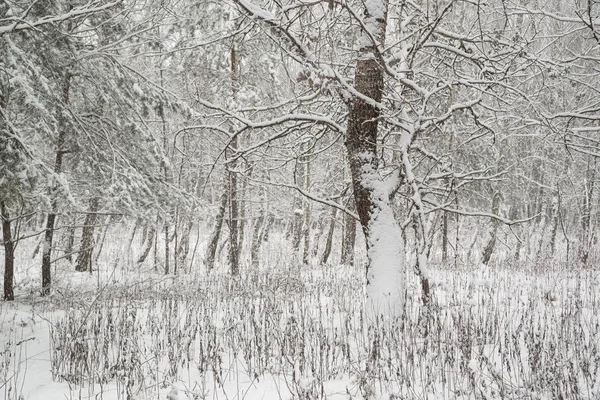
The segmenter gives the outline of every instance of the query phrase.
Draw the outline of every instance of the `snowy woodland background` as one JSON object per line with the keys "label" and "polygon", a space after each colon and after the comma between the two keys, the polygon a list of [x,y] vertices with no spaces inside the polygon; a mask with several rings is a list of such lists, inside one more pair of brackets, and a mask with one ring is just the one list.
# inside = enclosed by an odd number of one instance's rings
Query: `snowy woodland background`
{"label": "snowy woodland background", "polygon": [[594,399],[600,397],[599,196],[600,116],[600,2],[589,0],[0,0],[0,193],[4,302],[0,303],[0,398],[9,399]]}

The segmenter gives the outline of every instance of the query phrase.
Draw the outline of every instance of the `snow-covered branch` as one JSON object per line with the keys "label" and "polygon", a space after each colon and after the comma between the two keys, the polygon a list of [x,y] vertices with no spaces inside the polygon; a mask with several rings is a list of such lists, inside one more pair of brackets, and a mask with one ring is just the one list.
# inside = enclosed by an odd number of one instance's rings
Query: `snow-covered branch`
{"label": "snow-covered branch", "polygon": [[100,2],[93,1],[84,6],[75,8],[68,12],[63,14],[51,16],[46,16],[33,21],[27,21],[22,18],[15,18],[14,22],[8,25],[0,26],[0,36],[7,34],[31,29],[35,29],[44,25],[60,22],[78,17],[90,15],[99,12],[107,10],[121,3],[123,0],[118,0],[102,5],[96,5]]}

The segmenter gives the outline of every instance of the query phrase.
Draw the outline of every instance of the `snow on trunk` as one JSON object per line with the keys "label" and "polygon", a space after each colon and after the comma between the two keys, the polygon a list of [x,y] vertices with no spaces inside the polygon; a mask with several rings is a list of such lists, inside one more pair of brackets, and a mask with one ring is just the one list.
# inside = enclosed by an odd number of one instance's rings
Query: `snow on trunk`
{"label": "snow on trunk", "polygon": [[378,316],[399,317],[403,312],[405,289],[405,272],[404,253],[401,230],[390,204],[389,198],[392,191],[398,185],[398,178],[397,174],[385,180],[373,169],[371,162],[363,166],[362,182],[364,187],[370,190],[372,203],[369,222],[366,230],[368,234],[367,241],[367,254],[369,262],[367,273],[367,315],[372,319]]}
{"label": "snow on trunk", "polygon": [[354,87],[361,95],[353,98],[349,113],[346,144],[352,177],[356,207],[367,243],[368,260],[367,271],[367,314],[372,318],[381,315],[393,317],[402,315],[405,286],[404,272],[405,270],[401,231],[390,205],[390,193],[398,185],[398,175],[384,180],[377,165],[378,122],[381,116],[381,104],[384,87],[384,73],[382,65],[381,49],[384,49],[388,0],[368,0],[365,4],[364,30],[361,41],[360,55],[356,65]]}

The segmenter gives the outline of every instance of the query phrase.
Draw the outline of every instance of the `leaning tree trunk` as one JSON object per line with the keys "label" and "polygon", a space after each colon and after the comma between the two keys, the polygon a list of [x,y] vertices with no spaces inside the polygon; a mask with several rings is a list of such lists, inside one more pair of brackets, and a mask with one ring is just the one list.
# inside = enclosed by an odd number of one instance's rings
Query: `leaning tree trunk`
{"label": "leaning tree trunk", "polygon": [[372,316],[382,315],[399,316],[403,309],[405,286],[401,230],[390,204],[388,188],[379,172],[377,162],[377,138],[380,110],[378,105],[381,101],[384,87],[383,61],[379,50],[384,48],[388,0],[365,2],[365,23],[364,44],[356,64],[354,86],[361,95],[354,95],[349,113],[346,144],[352,177],[356,207],[366,241],[368,261],[367,266],[367,293],[368,299],[367,312]]}
{"label": "leaning tree trunk", "polygon": [[[484,248],[481,261],[481,264],[488,265],[494,250],[497,237],[497,234],[499,223],[496,219],[492,218],[490,221],[490,226],[488,234],[488,239]],[[492,214],[497,215],[499,211],[501,196],[500,192],[496,191],[494,195],[492,203]]]}
{"label": "leaning tree trunk", "polygon": [[87,271],[92,272],[92,256],[94,244],[94,232],[97,221],[97,212],[99,208],[99,199],[95,197],[90,200],[89,211],[86,216],[83,229],[80,249],[76,261],[76,271],[81,272],[85,272]]}
{"label": "leaning tree trunk", "polygon": [[143,263],[146,259],[154,245],[154,243],[155,229],[151,227],[150,228],[146,227],[144,229],[144,236],[147,238],[142,240],[142,245],[143,245],[145,241],[147,244],[145,249],[138,259],[137,262],[139,264]]}
{"label": "leaning tree trunk", "polygon": [[14,274],[14,243],[11,231],[11,222],[9,213],[4,202],[0,202],[0,208],[2,223],[3,240],[5,257],[4,282],[4,300],[9,301],[14,300],[13,282]]}
{"label": "leaning tree trunk", "polygon": [[332,245],[334,233],[336,222],[337,208],[333,208],[332,211],[331,216],[328,233],[326,241],[325,249],[321,259],[321,265],[326,265],[332,250]]}
{"label": "leaning tree trunk", "polygon": [[225,192],[222,194],[220,206],[216,217],[215,224],[213,231],[210,238],[205,257],[205,263],[208,269],[211,270],[214,268],[215,258],[218,246],[219,239],[221,234],[225,211],[227,207],[228,201],[227,191],[223,191]]}

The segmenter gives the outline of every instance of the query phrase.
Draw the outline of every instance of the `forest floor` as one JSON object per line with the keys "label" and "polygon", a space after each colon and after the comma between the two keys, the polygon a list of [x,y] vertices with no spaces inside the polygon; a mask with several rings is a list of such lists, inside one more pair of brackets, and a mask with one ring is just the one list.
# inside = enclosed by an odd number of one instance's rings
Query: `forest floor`
{"label": "forest floor", "polygon": [[53,295],[44,299],[37,295],[35,279],[20,275],[17,301],[0,303],[0,395],[5,400],[90,399],[314,399],[318,398],[337,399],[594,399],[600,397],[600,273],[590,269],[567,270],[560,268],[433,268],[434,305],[422,307],[417,279],[410,273],[406,312],[403,320],[378,320],[368,326],[363,314],[364,273],[359,266],[300,267],[292,262],[272,263],[232,280],[225,271],[164,275],[142,266],[136,267],[115,258],[91,274],[73,272],[68,263],[56,268]]}

